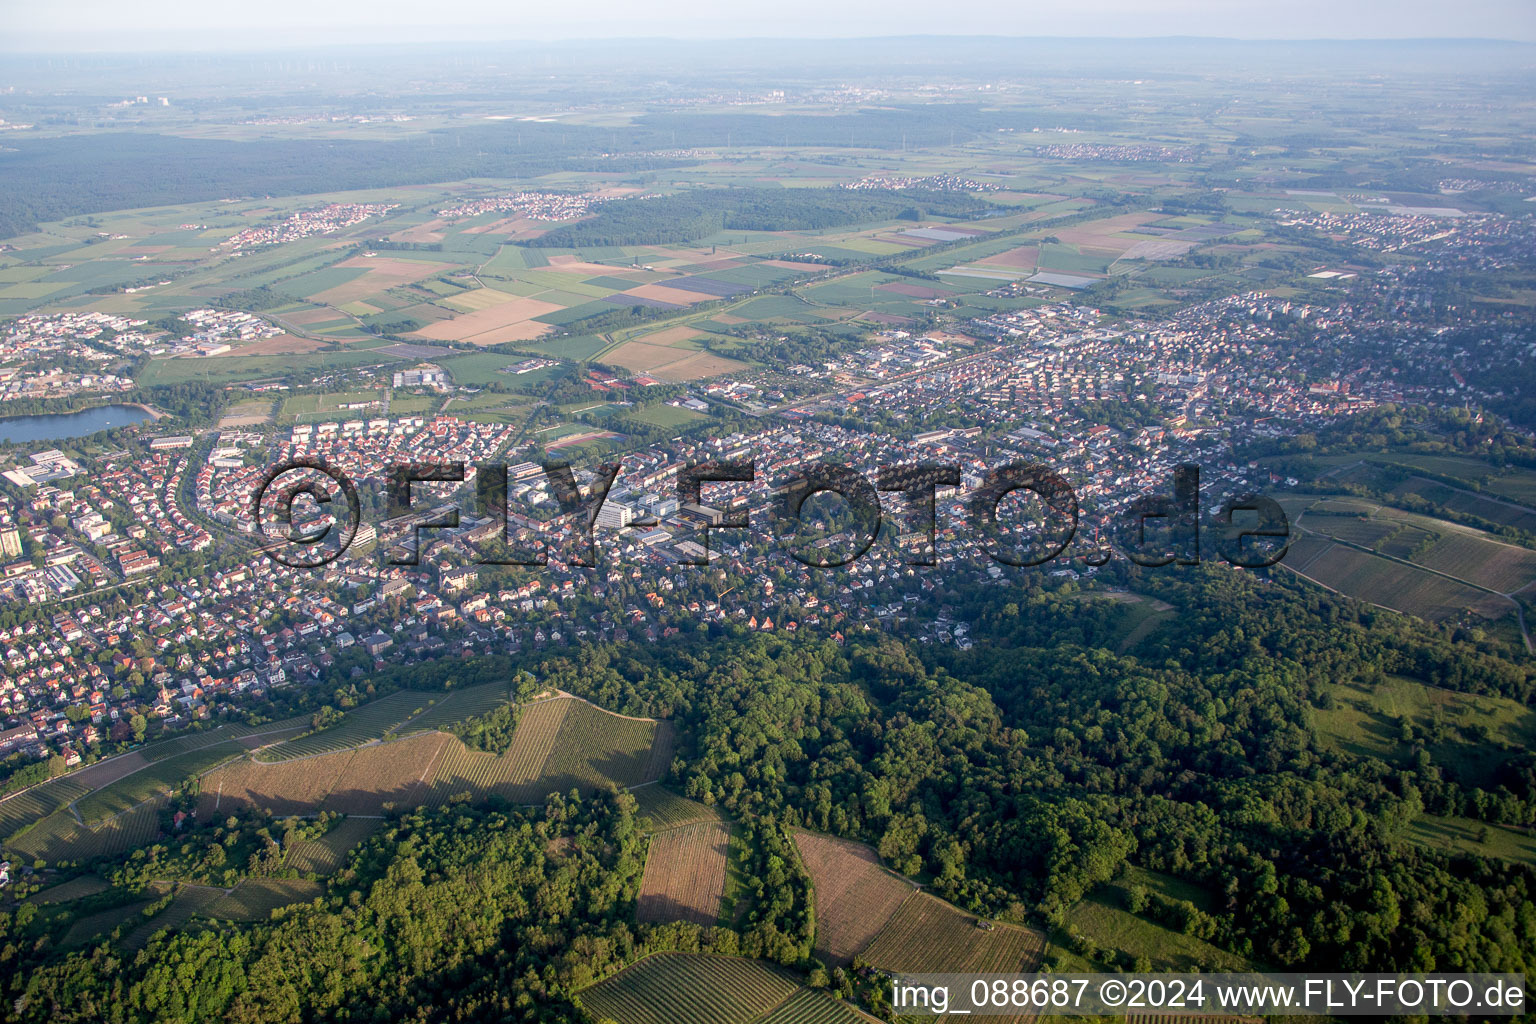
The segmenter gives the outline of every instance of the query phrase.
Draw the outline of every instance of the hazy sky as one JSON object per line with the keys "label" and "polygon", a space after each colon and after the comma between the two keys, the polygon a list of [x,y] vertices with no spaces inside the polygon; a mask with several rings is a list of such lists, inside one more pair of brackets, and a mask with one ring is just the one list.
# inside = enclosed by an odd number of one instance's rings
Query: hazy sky
{"label": "hazy sky", "polygon": [[0,50],[147,50],[279,48],[350,43],[584,39],[622,37],[720,38],[725,37],[833,37],[944,34],[1027,36],[1150,36],[1189,35],[1292,39],[1329,38],[1476,37],[1536,41],[1536,0],[1070,0],[771,0],[576,0],[567,4],[521,0],[453,0],[443,3],[395,0],[0,0]]}

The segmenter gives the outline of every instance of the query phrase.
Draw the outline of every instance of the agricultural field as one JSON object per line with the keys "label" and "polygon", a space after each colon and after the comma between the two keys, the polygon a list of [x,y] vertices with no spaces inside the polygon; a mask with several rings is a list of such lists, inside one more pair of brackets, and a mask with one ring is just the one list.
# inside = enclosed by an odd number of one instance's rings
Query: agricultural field
{"label": "agricultural field", "polygon": [[907,900],[860,957],[871,965],[898,973],[944,972],[1028,973],[1037,967],[1044,947],[1045,937],[1031,928],[992,922],[989,929],[980,920],[927,893],[919,893]]}
{"label": "agricultural field", "polygon": [[366,741],[384,738],[426,706],[429,700],[442,699],[440,694],[405,690],[393,693],[347,712],[340,723],[322,731],[277,744],[260,752],[256,757],[263,762],[276,762],[348,749]]}
{"label": "agricultural field", "polygon": [[73,806],[82,821],[90,826],[134,808],[154,797],[169,793],[225,761],[244,753],[245,749],[236,739],[221,739],[214,743],[161,759],[78,799]]}
{"label": "agricultural field", "polygon": [[0,835],[10,836],[18,829],[30,823],[37,821],[89,792],[89,788],[80,784],[72,776],[65,776],[12,795],[0,802]]}
{"label": "agricultural field", "polygon": [[107,891],[112,886],[97,875],[82,875],[39,891],[28,897],[30,901],[40,906],[58,905]]}
{"label": "agricultural field", "polygon": [[501,755],[467,749],[461,742],[450,745],[435,776],[430,802],[440,803],[458,792],[493,793],[517,803],[532,803],[542,799],[546,791],[540,791],[537,782],[559,736],[567,713],[575,703],[567,698],[535,702],[523,708],[509,749]]}
{"label": "agricultural field", "polygon": [[182,928],[196,915],[203,913],[225,896],[222,889],[207,886],[182,883],[177,885],[170,904],[158,913],[123,933],[120,942],[123,948],[130,951],[142,950],[156,933],[168,930],[172,931]]}
{"label": "agricultural field", "polygon": [[572,704],[563,719],[558,736],[540,772],[541,784],[550,787],[550,791],[575,787],[586,789],[610,779],[627,788],[660,778],[670,764],[672,753],[672,728],[670,723],[617,716],[577,699],[569,699]]}
{"label": "agricultural field", "polygon": [[815,900],[815,953],[833,966],[846,966],[875,939],[917,889],[912,882],[882,867],[875,852],[865,845],[806,831],[795,831],[794,838],[803,863],[812,878]]}
{"label": "agricultural field", "polygon": [[638,814],[646,819],[654,831],[702,822],[721,820],[721,815],[713,808],[681,796],[659,784],[652,783],[640,786],[632,790],[632,795],[637,799]]}
{"label": "agricultural field", "polygon": [[7,841],[5,848],[30,860],[40,859],[50,863],[65,861],[78,862],[116,855],[153,841],[160,834],[160,812],[167,805],[165,796],[156,796],[90,826],[78,821],[69,809],[58,810],[37,822],[33,827]]}
{"label": "agricultural field", "polygon": [[448,734],[429,732],[390,742],[361,748],[346,761],[321,805],[321,809],[346,814],[382,814],[393,805],[411,806],[421,802],[448,745],[459,742]]}
{"label": "agricultural field", "polygon": [[704,926],[714,925],[719,919],[725,892],[727,858],[730,839],[730,828],[720,821],[676,827],[652,836],[637,903],[637,919],[641,922],[687,921]]}
{"label": "agricultural field", "polygon": [[273,910],[296,903],[307,902],[322,895],[323,889],[318,883],[301,879],[275,879],[245,878],[234,890],[198,909],[204,916],[233,921],[259,921],[269,919]]}
{"label": "agricultural field", "polygon": [[330,754],[270,763],[251,758],[244,758],[204,776],[200,781],[198,811],[200,817],[205,818],[240,807],[261,807],[278,816],[313,813],[333,788],[346,765],[355,755],[354,751],[346,750]]}
{"label": "agricultural field", "polygon": [[1281,565],[1300,576],[1345,595],[1434,622],[1452,619],[1470,610],[1492,619],[1513,611],[1513,605],[1508,599],[1425,570],[1316,536],[1302,536],[1293,542]]}
{"label": "agricultural field", "polygon": [[[439,804],[455,793],[495,794],[517,803],[539,803],[550,792],[579,788],[588,791],[611,782],[628,787],[657,779],[671,762],[671,725],[613,715],[577,699],[563,697],[534,702],[523,709],[510,749],[501,755],[471,750],[455,737],[428,728],[490,709],[504,699],[505,688],[495,684],[437,697],[433,704],[421,693],[403,690],[350,713],[340,726],[262,751],[214,771],[201,779],[199,808],[209,815],[232,806],[262,806],[275,815],[313,813],[323,809],[349,814],[380,815],[391,805]],[[372,734],[407,732],[403,738],[377,742]]]}
{"label": "agricultural field", "polygon": [[598,1019],[610,1019],[620,1024],[734,1024],[749,1024],[795,995],[800,986],[788,972],[750,960],[704,955],[664,953],[651,956],[579,994],[580,1004]]}
{"label": "agricultural field", "polygon": [[874,1019],[848,1004],[823,992],[810,989],[802,989],[782,1004],[763,1017],[758,1018],[754,1024],[864,1024]]}
{"label": "agricultural field", "polygon": [[328,371],[365,366],[384,366],[402,360],[379,357],[366,351],[326,351],[280,355],[231,355],[191,358],[151,358],[135,380],[143,386],[160,386],[195,382],[213,385],[279,379],[295,374],[316,374]]}
{"label": "agricultural field", "polygon": [[408,805],[421,802],[448,745],[457,741],[444,733],[426,732],[398,740],[366,745],[358,748],[270,763],[246,758],[203,778],[199,806],[212,814],[237,806],[263,807],[276,816],[328,810],[346,814],[382,815],[388,804]]}
{"label": "agricultural field", "polygon": [[67,947],[85,945],[121,929],[120,934],[127,935],[153,918],[145,916],[144,912],[165,895],[168,890],[166,886],[151,887],[146,892],[144,896],[129,903],[83,916],[73,922],[60,941],[61,945]]}
{"label": "agricultural field", "polygon": [[444,694],[432,694],[426,697],[427,702],[418,713],[405,721],[397,731],[403,733],[418,730],[440,729],[487,713],[509,700],[509,689],[505,683],[490,683],[477,686],[451,690]]}
{"label": "agricultural field", "polygon": [[356,817],[347,817],[336,823],[320,838],[301,841],[290,846],[285,856],[284,865],[306,875],[330,875],[344,865],[349,854],[382,825],[379,819]]}
{"label": "agricultural field", "polygon": [[1299,501],[1293,506],[1299,509],[1296,525],[1307,533],[1365,547],[1392,558],[1403,559],[1471,586],[1498,594],[1514,593],[1536,582],[1536,551],[1512,545],[1472,528],[1358,500],[1319,500],[1304,508]]}

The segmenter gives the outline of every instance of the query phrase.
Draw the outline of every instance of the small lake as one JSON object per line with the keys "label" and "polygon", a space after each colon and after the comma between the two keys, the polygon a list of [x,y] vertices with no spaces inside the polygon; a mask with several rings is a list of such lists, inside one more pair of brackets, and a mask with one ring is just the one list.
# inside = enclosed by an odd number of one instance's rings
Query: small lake
{"label": "small lake", "polygon": [[142,408],[125,405],[108,405],[65,414],[46,414],[0,417],[0,443],[19,443],[62,440],[87,436],[103,430],[131,425],[149,419],[151,415]]}

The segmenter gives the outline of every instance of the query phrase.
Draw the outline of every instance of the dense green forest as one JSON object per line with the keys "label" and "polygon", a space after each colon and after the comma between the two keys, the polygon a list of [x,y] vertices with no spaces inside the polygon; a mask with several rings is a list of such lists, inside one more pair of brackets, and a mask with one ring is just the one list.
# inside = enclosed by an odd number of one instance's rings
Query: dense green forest
{"label": "dense green forest", "polygon": [[920,220],[926,216],[974,217],[992,206],[967,194],[916,190],[866,191],[828,188],[808,189],[727,188],[723,189],[696,189],[675,195],[610,201],[599,206],[597,217],[558,228],[524,244],[537,247],[565,248],[591,246],[646,245],[695,241],[724,230],[777,231],[812,230],[882,220]]}
{"label": "dense green forest", "polygon": [[958,104],[946,107],[903,107],[829,115],[653,115],[618,129],[530,123],[437,130],[389,142],[285,140],[235,141],[123,132],[12,140],[0,150],[0,175],[8,184],[0,196],[0,237],[18,236],[44,221],[97,212],[245,196],[295,195],[477,178],[529,178],[561,170],[644,171],[688,162],[647,153],[696,146],[784,144],[851,146],[931,145],[972,138],[1001,124],[1028,125],[1033,113],[987,111],[977,105]]}

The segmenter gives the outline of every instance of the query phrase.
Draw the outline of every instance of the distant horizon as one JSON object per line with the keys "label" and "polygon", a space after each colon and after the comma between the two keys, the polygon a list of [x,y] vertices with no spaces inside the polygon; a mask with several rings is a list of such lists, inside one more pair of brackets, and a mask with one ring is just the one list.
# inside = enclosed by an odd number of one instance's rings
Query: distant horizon
{"label": "distant horizon", "polygon": [[1354,45],[1443,46],[1471,45],[1536,49],[1536,37],[1516,38],[1481,35],[1453,36],[1335,36],[1258,37],[1211,34],[1175,33],[1152,35],[979,34],[975,33],[904,32],[900,33],[810,36],[762,35],[681,36],[661,35],[530,38],[491,37],[424,39],[380,39],[356,41],[272,42],[225,46],[165,46],[158,48],[131,46],[79,46],[71,50],[15,35],[0,40],[0,56],[53,57],[178,57],[191,58],[236,55],[275,55],[360,51],[399,51],[426,52],[434,50],[469,52],[494,48],[536,49],[616,46],[629,44],[700,46],[726,44],[771,44],[776,45],[936,41],[952,43],[977,42],[1147,44],[1181,42],[1283,46]]}
{"label": "distant horizon", "polygon": [[487,0],[462,0],[432,21],[410,0],[333,0],[327,3],[273,0],[255,7],[184,0],[145,0],[132,6],[101,0],[72,0],[48,6],[9,3],[0,52],[46,54],[208,52],[253,52],[363,45],[486,45],[519,42],[544,44],[652,40],[707,42],[762,40],[840,40],[894,38],[984,38],[1120,40],[1201,39],[1260,42],[1482,41],[1536,44],[1536,7],[1527,0],[1466,0],[1452,7],[1433,0],[1359,0],[1341,5],[1330,0],[1294,0],[1286,5],[1238,0],[1084,0],[1070,9],[1005,0],[982,0],[942,13],[914,0],[782,0],[768,9],[726,7],[703,0],[672,0],[643,7],[623,0],[590,0],[576,11]]}

